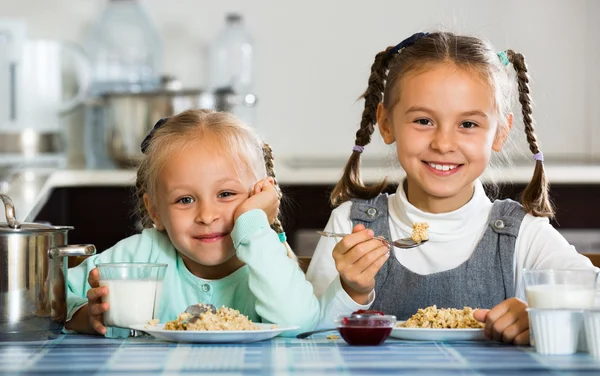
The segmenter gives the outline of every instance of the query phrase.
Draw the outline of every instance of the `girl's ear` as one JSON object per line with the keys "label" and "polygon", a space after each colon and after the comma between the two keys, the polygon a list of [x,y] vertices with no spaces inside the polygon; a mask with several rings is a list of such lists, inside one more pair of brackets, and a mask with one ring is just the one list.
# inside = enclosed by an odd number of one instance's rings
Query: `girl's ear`
{"label": "girl's ear", "polygon": [[144,198],[144,204],[148,213],[154,224],[154,226],[157,230],[162,231],[165,229],[159,217],[158,212],[150,197],[148,193],[144,193],[143,200]]}
{"label": "girl's ear", "polygon": [[389,145],[396,141],[394,136],[391,122],[389,121],[388,112],[384,106],[382,102],[379,102],[377,110],[377,122],[379,129],[381,135],[385,143]]}
{"label": "girl's ear", "polygon": [[513,115],[511,112],[507,117],[506,122],[506,126],[501,127],[498,132],[492,145],[492,149],[496,152],[500,152],[502,149],[507,139],[513,124]]}

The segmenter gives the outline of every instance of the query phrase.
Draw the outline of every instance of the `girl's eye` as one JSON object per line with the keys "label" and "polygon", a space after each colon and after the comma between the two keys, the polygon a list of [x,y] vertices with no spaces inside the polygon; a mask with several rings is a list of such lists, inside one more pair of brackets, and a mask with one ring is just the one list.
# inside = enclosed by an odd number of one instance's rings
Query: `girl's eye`
{"label": "girl's eye", "polygon": [[221,192],[218,196],[220,198],[225,198],[235,195],[235,193],[234,192],[226,191],[225,192]]}
{"label": "girl's eye", "polygon": [[414,121],[415,123],[426,126],[428,125],[432,125],[432,122],[428,119],[418,119]]}
{"label": "girl's eye", "polygon": [[466,129],[470,129],[474,128],[478,126],[476,123],[468,121],[461,123],[461,127]]}
{"label": "girl's eye", "polygon": [[189,204],[194,203],[195,201],[192,197],[186,196],[181,198],[176,201],[177,203],[181,203],[186,205]]}

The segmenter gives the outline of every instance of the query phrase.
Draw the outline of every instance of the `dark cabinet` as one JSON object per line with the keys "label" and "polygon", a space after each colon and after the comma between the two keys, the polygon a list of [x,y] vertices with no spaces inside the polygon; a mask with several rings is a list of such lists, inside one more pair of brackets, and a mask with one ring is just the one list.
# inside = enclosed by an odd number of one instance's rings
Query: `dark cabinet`
{"label": "dark cabinet", "polygon": [[[69,234],[69,244],[94,243],[100,253],[120,240],[139,231],[135,209],[137,204],[133,187],[123,186],[80,186],[54,189],[49,199],[38,215],[35,221],[45,221],[56,225],[67,224],[76,227]],[[328,220],[331,209],[328,198],[333,185],[291,185],[282,187],[284,198],[281,209],[284,216],[283,224],[292,247],[296,247],[298,231],[302,229],[322,229]],[[552,197],[557,209],[557,216],[553,224],[558,228],[571,229],[600,229],[600,185],[561,184],[552,186]],[[517,200],[524,185],[500,185],[498,198],[509,197]],[[388,192],[396,191],[394,186],[388,186]]]}

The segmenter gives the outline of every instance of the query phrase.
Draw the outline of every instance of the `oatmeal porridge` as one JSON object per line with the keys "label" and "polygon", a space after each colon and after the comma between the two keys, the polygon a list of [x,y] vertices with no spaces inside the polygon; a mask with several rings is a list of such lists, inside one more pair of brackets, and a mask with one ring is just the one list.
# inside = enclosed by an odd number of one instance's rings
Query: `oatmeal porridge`
{"label": "oatmeal porridge", "polygon": [[464,307],[463,309],[449,308],[438,309],[436,305],[420,309],[419,311],[406,321],[397,325],[398,327],[413,328],[457,329],[468,328],[482,328],[486,325],[474,319],[473,314],[473,309],[470,307]]}
{"label": "oatmeal porridge", "polygon": [[243,330],[259,330],[260,328],[249,320],[248,317],[242,314],[237,310],[229,308],[223,306],[214,313],[208,312],[201,314],[197,320],[191,320],[187,323],[186,320],[192,318],[191,314],[184,312],[178,315],[177,319],[167,322],[164,327],[165,330],[201,330],[210,331]]}
{"label": "oatmeal porridge", "polygon": [[429,239],[428,231],[429,225],[426,221],[421,223],[413,223],[413,228],[411,238],[414,242],[418,244],[425,240]]}

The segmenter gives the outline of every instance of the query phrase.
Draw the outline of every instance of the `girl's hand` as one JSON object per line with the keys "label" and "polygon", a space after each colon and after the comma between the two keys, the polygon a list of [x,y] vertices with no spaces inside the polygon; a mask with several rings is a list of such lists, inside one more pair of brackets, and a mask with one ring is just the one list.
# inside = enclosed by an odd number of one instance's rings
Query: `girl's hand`
{"label": "girl's hand", "polygon": [[104,325],[103,316],[104,312],[108,311],[109,307],[109,303],[102,303],[101,298],[109,293],[107,286],[99,287],[99,274],[97,268],[95,268],[90,271],[88,278],[88,282],[92,288],[87,292],[88,304],[88,310],[87,308],[89,323],[93,330],[102,335],[106,334],[106,328]]}
{"label": "girl's hand", "polygon": [[530,341],[529,323],[526,303],[516,298],[510,298],[498,304],[490,310],[484,309],[476,310],[473,315],[476,320],[485,323],[485,334],[487,338],[507,343],[512,343],[516,345],[528,345]]}
{"label": "girl's hand", "polygon": [[336,244],[332,253],[336,266],[337,271],[339,272],[342,286],[351,298],[359,304],[366,304],[375,286],[375,276],[388,258],[390,249],[388,244],[374,238],[374,231],[367,229],[362,225],[356,225],[353,229],[353,233],[343,237],[341,241]]}
{"label": "girl's hand", "polygon": [[262,179],[255,184],[249,198],[244,201],[236,210],[234,214],[234,221],[244,213],[253,209],[262,209],[266,214],[271,225],[279,213],[279,208],[280,202],[277,191],[274,185],[275,183],[273,177],[266,177],[268,178]]}

